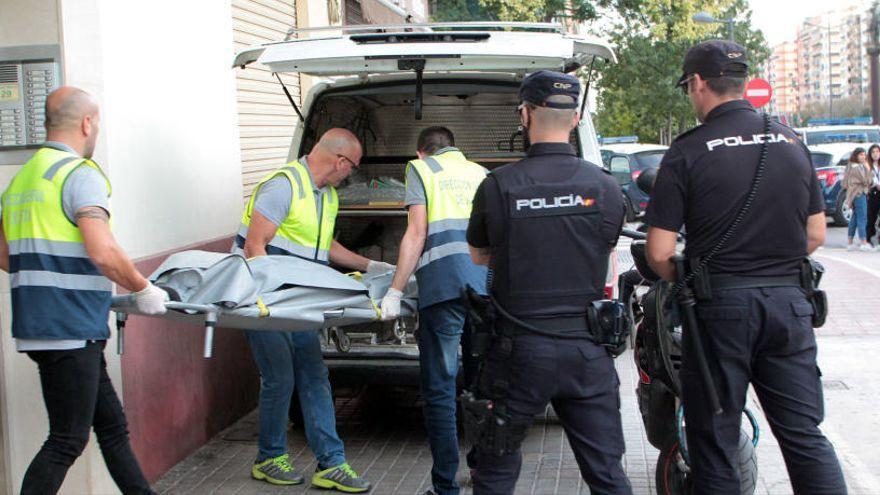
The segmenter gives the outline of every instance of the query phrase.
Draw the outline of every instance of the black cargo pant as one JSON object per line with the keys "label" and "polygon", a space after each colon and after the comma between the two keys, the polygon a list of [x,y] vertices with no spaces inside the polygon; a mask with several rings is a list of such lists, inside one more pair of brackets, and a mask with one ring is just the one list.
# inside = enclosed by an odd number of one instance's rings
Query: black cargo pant
{"label": "black cargo pant", "polygon": [[48,438],[27,469],[23,480],[21,494],[54,494],[59,490],[69,468],[80,455],[88,442],[91,429],[94,428],[106,466],[122,494],[153,494],[130,447],[126,420],[122,407],[107,373],[103,352],[105,341],[90,341],[85,348],[69,350],[28,352],[28,356],[38,364],[44,401],[48,413],[50,430]]}
{"label": "black cargo pant", "polygon": [[880,191],[874,188],[872,188],[867,195],[867,212],[866,235],[867,238],[872,245],[875,245],[873,239],[877,232],[877,226],[878,215],[880,215]]}
{"label": "black cargo pant", "polygon": [[[579,466],[583,478],[594,495],[617,494],[632,494],[631,488],[621,465],[621,459],[625,449],[620,414],[619,380],[612,360],[604,349],[586,340],[560,339],[536,335],[519,335],[515,339],[508,376],[510,384],[507,403],[512,423],[523,422],[531,426],[534,415],[544,412],[547,404],[551,403],[562,424]],[[522,457],[520,451],[498,457],[478,447],[476,451],[476,471],[474,477],[474,494],[512,494],[521,469]],[[506,368],[490,352],[484,373],[495,373]]]}
{"label": "black cargo pant", "polygon": [[706,395],[703,381],[693,354],[692,336],[685,333],[681,374],[688,446],[692,469],[693,494],[740,495],[737,450],[741,420],[749,383],[753,385],[771,428],[780,445],[795,495],[846,494],[846,487],[834,449],[818,428],[824,417],[824,403],[819,369],[816,363],[817,346],[811,322],[812,308],[799,287],[760,288],[713,290],[713,299],[697,303],[697,312],[704,346],[724,412],[720,415],[714,415]]}

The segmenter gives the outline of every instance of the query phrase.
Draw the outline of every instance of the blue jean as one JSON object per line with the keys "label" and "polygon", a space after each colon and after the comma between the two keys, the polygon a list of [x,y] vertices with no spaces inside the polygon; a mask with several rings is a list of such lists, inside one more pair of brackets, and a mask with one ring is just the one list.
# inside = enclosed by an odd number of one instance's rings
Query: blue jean
{"label": "blue jean", "polygon": [[425,425],[433,460],[432,475],[433,486],[439,495],[458,495],[460,488],[456,476],[459,464],[459,450],[456,420],[456,381],[459,365],[459,347],[465,319],[465,311],[461,302],[457,300],[451,300],[420,309],[420,324],[418,340],[420,364],[421,392],[425,402],[424,409]]}
{"label": "blue jean", "polygon": [[292,392],[297,391],[302,409],[304,426],[308,444],[321,466],[327,468],[345,463],[344,446],[336,431],[335,410],[329,379],[328,370],[324,362],[317,331],[284,332],[280,331],[246,331],[245,333],[261,375],[261,385],[259,401],[259,461],[279,456],[287,452],[287,425]]}
{"label": "blue jean", "polygon": [[858,228],[859,238],[863,241],[867,240],[866,228],[867,226],[867,202],[865,194],[861,194],[853,198],[852,208],[853,206],[852,216],[849,222],[848,229],[848,238],[852,239]]}

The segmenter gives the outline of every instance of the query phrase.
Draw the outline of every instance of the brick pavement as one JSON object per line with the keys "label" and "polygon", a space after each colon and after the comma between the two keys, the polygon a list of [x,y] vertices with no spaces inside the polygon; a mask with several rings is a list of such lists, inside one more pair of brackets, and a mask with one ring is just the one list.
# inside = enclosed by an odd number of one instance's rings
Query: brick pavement
{"label": "brick pavement", "polygon": [[[374,483],[376,494],[416,494],[428,489],[431,463],[418,406],[412,393],[391,397],[379,397],[369,393],[364,396],[338,400],[337,405],[339,431],[344,441],[350,462],[362,475]],[[252,413],[219,435],[194,454],[177,465],[157,482],[155,489],[162,494],[273,494],[318,493],[306,485],[297,487],[276,487],[249,479],[249,468],[256,454],[256,415]],[[880,289],[880,277],[856,268],[840,260],[872,255],[832,249],[818,254],[828,269],[823,286],[830,292],[831,314],[825,327],[818,332],[821,339],[879,334],[880,308],[874,301]],[[589,493],[579,476],[576,464],[561,427],[549,412],[537,420],[523,446],[524,462],[516,493],[531,494],[566,494]],[[654,466],[658,452],[647,443],[634,392],[638,377],[630,352],[615,361],[621,381],[621,408],[626,443],[625,468],[637,495],[654,494]],[[771,434],[754,395],[750,393],[749,406],[760,419],[762,431],[758,452],[760,470],[757,494],[790,495],[788,479],[777,443]],[[308,473],[314,470],[315,464],[300,428],[293,428],[288,440],[294,465]],[[848,463],[843,463],[851,493],[873,493],[860,487]],[[826,384],[826,399],[835,401],[843,392]],[[458,476],[463,485],[468,481],[463,467]]]}

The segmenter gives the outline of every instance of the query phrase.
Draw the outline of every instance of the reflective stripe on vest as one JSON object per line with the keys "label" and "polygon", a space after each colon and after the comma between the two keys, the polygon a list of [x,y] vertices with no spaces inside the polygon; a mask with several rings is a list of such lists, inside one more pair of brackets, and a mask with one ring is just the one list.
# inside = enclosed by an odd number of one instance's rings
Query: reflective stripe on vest
{"label": "reflective stripe on vest", "polygon": [[457,298],[461,287],[469,284],[482,293],[485,287],[486,269],[475,265],[471,261],[466,236],[467,227],[471,213],[473,197],[477,188],[485,178],[487,171],[479,165],[469,161],[457,149],[450,148],[423,160],[413,160],[409,164],[419,175],[425,190],[428,230],[428,234],[423,251],[417,264],[416,273],[419,285],[419,306],[423,308],[432,304]]}
{"label": "reflective stripe on vest", "polygon": [[417,265],[418,270],[439,259],[457,254],[469,255],[466,239],[466,231],[472,207],[473,197],[479,184],[484,180],[487,172],[483,167],[467,160],[462,153],[454,149],[420,160],[413,160],[409,164],[418,174],[425,189],[427,203],[428,235],[423,253]]}
{"label": "reflective stripe on vest", "polygon": [[279,225],[275,235],[268,243],[266,247],[267,254],[291,255],[323,263],[329,263],[329,251],[332,244],[335,221],[339,206],[337,194],[334,187],[329,187],[329,192],[321,194],[322,214],[319,220],[313,191],[314,187],[308,169],[300,161],[306,161],[301,158],[271,173],[258,184],[243,214],[242,221],[232,251],[243,254],[244,243],[247,237],[256,198],[261,186],[275,177],[284,176],[290,181],[292,190],[290,207],[288,217]]}
{"label": "reflective stripe on vest", "polygon": [[80,166],[90,166],[102,173],[99,167],[91,161],[68,152],[49,148],[41,148],[22,168],[15,176],[0,200],[2,207],[3,230],[9,246],[10,277],[13,307],[13,336],[17,338],[44,339],[105,339],[109,337],[107,321],[112,289],[112,282],[102,275],[88,256],[79,229],[64,213],[62,202],[63,186],[70,174]]}

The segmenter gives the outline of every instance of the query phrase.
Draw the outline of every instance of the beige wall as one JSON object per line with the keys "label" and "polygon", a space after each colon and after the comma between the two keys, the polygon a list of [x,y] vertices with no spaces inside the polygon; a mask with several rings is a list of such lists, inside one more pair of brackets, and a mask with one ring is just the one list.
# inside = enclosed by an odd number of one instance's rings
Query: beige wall
{"label": "beige wall", "polygon": [[[3,0],[0,21],[0,45],[61,43],[65,83],[83,88],[96,96],[102,107],[101,132],[94,158],[109,175],[114,187],[112,199],[117,239],[133,257],[142,257],[233,233],[241,212],[241,181],[239,141],[236,116],[234,71],[229,67],[234,51],[232,43],[231,8],[229,1],[203,0],[196,1],[158,0],[147,2],[108,0],[11,0],[9,0]],[[8,279],[0,276],[0,328],[2,417],[6,478],[0,492],[17,493],[25,469],[45,437],[48,428],[35,365],[25,356],[15,352],[10,330]],[[74,464],[61,491],[70,494],[107,494],[119,492],[108,475],[94,437],[83,456]],[[121,396],[119,358],[115,353],[115,341],[110,341],[105,352],[111,376]],[[0,165],[0,189],[5,188],[17,167]],[[0,154],[0,163],[24,163],[22,157]]]}

